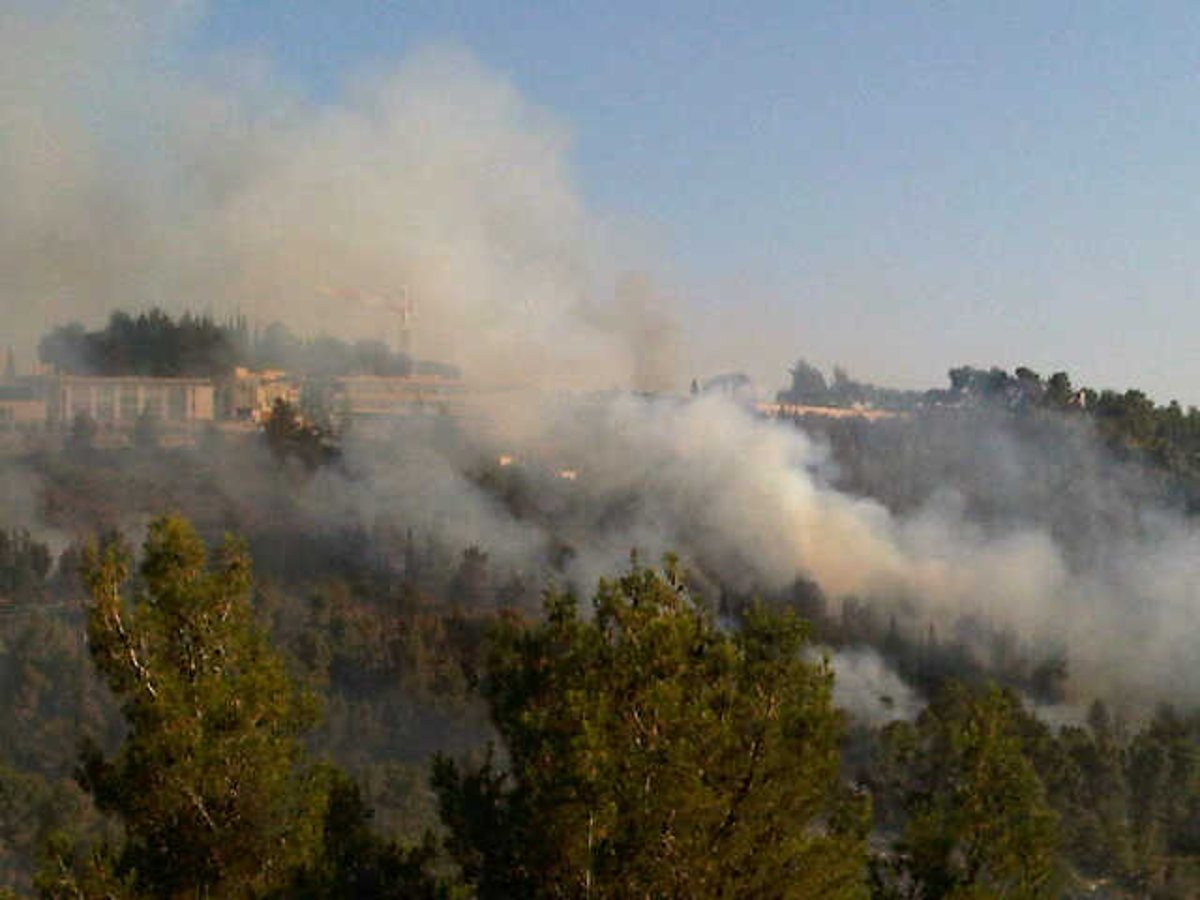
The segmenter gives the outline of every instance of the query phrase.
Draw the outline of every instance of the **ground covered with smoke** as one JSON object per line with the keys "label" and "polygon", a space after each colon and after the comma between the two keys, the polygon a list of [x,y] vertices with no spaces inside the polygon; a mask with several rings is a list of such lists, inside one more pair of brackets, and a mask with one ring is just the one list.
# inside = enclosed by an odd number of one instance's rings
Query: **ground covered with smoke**
{"label": "ground covered with smoke", "polygon": [[70,445],[4,461],[4,534],[27,535],[8,545],[3,688],[15,713],[5,763],[57,787],[36,802],[65,816],[83,802],[61,781],[73,766],[73,734],[86,731],[111,744],[121,734],[111,702],[82,659],[77,566],[83,541],[113,528],[139,540],[152,516],[182,511],[211,542],[230,531],[247,537],[258,575],[256,606],[297,671],[325,695],[326,721],[313,740],[363,781],[381,827],[414,838],[437,817],[421,771],[429,752],[477,753],[493,734],[475,687],[483,674],[485,637],[498,616],[537,617],[541,593],[551,584],[587,597],[600,577],[627,569],[631,554],[646,563],[676,557],[698,601],[731,630],[758,604],[799,612],[835,673],[834,701],[851,717],[846,761],[888,810],[901,802],[873,748],[896,722],[928,721],[927,704],[952,683],[1008,685],[1047,727],[1074,734],[1102,700],[1128,737],[1153,718],[1155,734],[1176,734],[1154,709],[1195,705],[1188,624],[1195,612],[1195,528],[1179,486],[1147,460],[1117,458],[1087,421],[1047,410],[932,409],[888,420],[770,421],[726,398],[510,392],[489,421],[434,416],[400,421],[389,431],[343,432],[337,454],[315,465],[277,451],[266,438],[210,435],[193,447],[108,449]]}
{"label": "ground covered with smoke", "polygon": [[216,438],[190,451],[98,451],[9,462],[5,468],[5,525],[48,538],[54,546],[109,526],[137,534],[140,521],[165,510],[182,509],[212,536],[227,528],[247,534],[268,566],[290,540],[314,546],[287,564],[320,573],[331,558],[371,564],[386,576],[405,577],[415,543],[452,558],[469,551],[487,561],[487,603],[496,603],[500,584],[521,585],[527,607],[552,580],[585,594],[601,575],[620,569],[633,551],[650,562],[677,553],[713,607],[727,608],[751,597],[783,598],[807,593],[810,613],[833,630],[862,617],[906,643],[957,643],[983,672],[1052,661],[1063,673],[1051,699],[1086,703],[1098,696],[1141,703],[1196,700],[1188,625],[1196,610],[1196,527],[1153,466],[1115,459],[1086,422],[1056,414],[934,409],[902,420],[804,428],[765,419],[725,398],[678,399],[619,394],[553,395],[530,391],[506,393],[489,421],[432,419],[401,422],[388,434],[345,432],[336,463],[309,472],[293,462],[280,467],[262,445]]}

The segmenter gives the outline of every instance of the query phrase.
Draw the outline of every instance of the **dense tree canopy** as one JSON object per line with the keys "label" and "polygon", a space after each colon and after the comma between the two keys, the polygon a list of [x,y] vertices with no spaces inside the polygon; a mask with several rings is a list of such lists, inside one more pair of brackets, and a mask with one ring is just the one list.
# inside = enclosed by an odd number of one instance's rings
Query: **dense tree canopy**
{"label": "dense tree canopy", "polygon": [[338,450],[332,431],[314,422],[306,420],[295,406],[282,398],[277,397],[264,423],[264,435],[268,448],[278,460],[295,459],[311,469],[316,468],[337,458]]}
{"label": "dense tree canopy", "polygon": [[817,368],[802,358],[788,371],[792,381],[790,387],[778,393],[777,398],[780,402],[795,404],[825,404],[830,402],[830,392],[824,376]]}
{"label": "dense tree canopy", "polygon": [[130,597],[123,591],[130,574],[130,554],[119,541],[110,540],[88,557],[84,573],[92,599],[88,624],[89,647],[98,670],[119,699],[130,732],[116,755],[107,758],[96,748],[85,751],[80,777],[101,809],[118,816],[126,837],[110,869],[139,892],[159,896],[243,896],[271,889],[317,849],[325,795],[315,772],[305,768],[300,735],[313,722],[314,702],[294,685],[249,607],[250,571],[246,552],[232,539],[224,543],[211,567],[204,544],[186,520],[170,517],[152,522],[145,544],[138,585]]}
{"label": "dense tree canopy", "polygon": [[237,361],[238,349],[235,332],[207,318],[185,314],[177,322],[161,310],[153,309],[136,317],[122,311],[114,312],[104,330],[88,332],[78,323],[55,328],[43,338],[39,346],[40,360],[61,372],[74,374],[168,376],[215,376],[230,372]]}
{"label": "dense tree canopy", "polygon": [[992,897],[1049,898],[1058,896],[1058,822],[1035,767],[1027,753],[1021,729],[1023,712],[1015,695],[994,687],[975,691],[952,683],[921,713],[915,724],[899,723],[891,728],[886,747],[898,757],[903,773],[904,803],[908,817],[901,846],[906,856],[906,868],[927,899]]}
{"label": "dense tree canopy", "polygon": [[755,611],[737,633],[727,634],[693,602],[672,568],[663,573],[637,567],[617,580],[601,582],[590,619],[581,616],[572,597],[554,592],[546,599],[546,622],[529,627],[512,622],[499,629],[492,647],[484,690],[508,759],[502,772],[493,759],[466,770],[443,758],[436,767],[435,778],[450,836],[449,847],[481,897],[852,897],[864,895],[866,804],[850,794],[839,778],[840,714],[831,706],[831,672],[805,656],[805,627],[794,618]]}
{"label": "dense tree canopy", "polygon": [[316,376],[357,374],[406,375],[416,372],[452,376],[459,374],[453,366],[430,361],[415,361],[407,354],[391,350],[384,341],[374,339],[349,342],[325,335],[309,340],[301,339],[278,321],[252,334],[243,319],[221,324],[208,317],[185,313],[176,320],[159,308],[136,314],[114,311],[105,327],[91,332],[78,322],[57,327],[42,337],[38,348],[40,360],[62,374],[114,376],[195,377],[217,377],[229,374],[237,366],[286,369]]}

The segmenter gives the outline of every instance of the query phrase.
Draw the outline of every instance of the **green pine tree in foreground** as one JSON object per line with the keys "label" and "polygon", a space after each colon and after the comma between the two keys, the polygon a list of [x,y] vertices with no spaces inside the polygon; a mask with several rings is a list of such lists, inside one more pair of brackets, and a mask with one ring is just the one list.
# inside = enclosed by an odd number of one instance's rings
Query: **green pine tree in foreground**
{"label": "green pine tree in foreground", "polygon": [[[152,523],[135,576],[131,551],[112,539],[87,553],[88,648],[96,667],[120,703],[128,734],[114,753],[85,747],[78,779],[118,828],[106,844],[56,836],[43,843],[37,889],[51,898],[481,898],[855,898],[868,896],[869,800],[849,788],[839,772],[843,719],[832,703],[833,672],[810,652],[806,625],[794,616],[752,607],[736,628],[726,627],[693,600],[672,563],[662,572],[637,566],[600,586],[587,616],[570,594],[548,593],[545,618],[532,624],[501,616],[491,634],[482,690],[502,745],[477,765],[436,758],[432,774],[444,828],[443,857],[433,836],[411,851],[375,834],[360,786],[329,764],[311,761],[301,741],[316,717],[316,701],[293,680],[252,613],[250,565],[242,545],[229,539],[212,556],[187,521],[171,516]],[[1057,897],[1060,887],[1060,825],[1037,767],[1052,775],[1070,762],[1009,691],[951,684],[911,723],[895,723],[884,732],[878,796],[899,817],[896,853],[877,854],[870,874],[879,897]],[[1160,740],[1135,758],[1157,780]],[[1172,767],[1175,795],[1186,796],[1192,767]],[[1070,794],[1072,778],[1055,778],[1053,791]],[[1180,799],[1175,818],[1189,821],[1191,806]]]}
{"label": "green pine tree in foreground", "polygon": [[544,622],[528,627],[509,622],[494,637],[484,691],[508,758],[503,772],[492,759],[467,769],[443,757],[435,763],[434,781],[450,836],[448,847],[481,898],[562,897],[864,897],[867,802],[850,794],[839,778],[840,715],[831,703],[832,672],[806,655],[806,628],[797,618],[757,610],[732,634],[693,602],[671,566],[664,574],[636,566],[619,580],[602,582],[590,617],[582,617],[570,595],[549,594]]}
{"label": "green pine tree in foreground", "polygon": [[110,540],[88,554],[84,576],[93,601],[88,614],[88,642],[95,666],[121,703],[129,734],[116,754],[107,758],[95,746],[84,750],[79,779],[103,811],[116,817],[125,829],[121,846],[96,849],[71,862],[61,843],[40,875],[39,888],[51,896],[241,896],[263,894],[285,883],[319,849],[326,798],[325,776],[305,759],[299,738],[317,714],[315,701],[290,680],[282,660],[254,620],[250,602],[250,564],[243,545],[228,539],[210,563],[204,544],[186,520],[168,517],[151,524],[135,590],[127,597],[124,589],[131,573],[131,554],[123,542]]}

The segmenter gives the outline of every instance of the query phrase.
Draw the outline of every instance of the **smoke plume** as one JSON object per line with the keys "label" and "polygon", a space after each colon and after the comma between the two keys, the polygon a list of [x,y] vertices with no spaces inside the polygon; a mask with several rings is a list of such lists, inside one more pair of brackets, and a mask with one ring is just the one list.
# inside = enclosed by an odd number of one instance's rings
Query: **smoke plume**
{"label": "smoke plume", "polygon": [[[0,18],[0,121],[4,124],[0,184],[8,199],[0,213],[0,262],[6,273],[0,300],[15,339],[30,348],[44,328],[77,316],[90,324],[117,307],[245,313],[261,322],[285,321],[299,333],[398,339],[400,305],[409,304],[415,353],[461,365],[483,383],[624,386],[645,370],[663,379],[651,359],[670,340],[672,328],[648,291],[626,291],[613,311],[614,272],[603,251],[602,227],[587,214],[570,176],[568,129],[460,48],[427,48],[392,68],[347,84],[336,102],[315,105],[281,82],[264,59],[221,60],[220,75],[197,74],[178,60],[181,38],[198,12],[186,5],[61,3],[48,7],[23,3]],[[653,335],[655,347],[625,337]]]}
{"label": "smoke plume", "polygon": [[[1016,509],[1001,527],[982,524],[953,492],[924,492],[905,510],[839,488],[828,450],[790,426],[765,422],[725,399],[639,399],[625,390],[664,390],[682,383],[670,295],[643,275],[617,282],[622,267],[571,179],[569,129],[461,48],[429,48],[347,86],[330,102],[315,103],[281,81],[268,62],[248,56],[182,66],[181,39],[203,11],[188,4],[16,3],[0,16],[0,265],[0,312],[26,366],[40,332],[75,317],[95,326],[110,309],[158,306],[285,321],[295,332],[395,339],[399,304],[412,303],[413,350],[420,356],[459,364],[482,399],[479,419],[461,424],[464,449],[441,437],[407,433],[389,444],[348,437],[347,474],[321,473],[298,499],[315,519],[364,525],[394,519],[454,545],[477,545],[508,566],[545,574],[555,546],[571,545],[566,577],[583,589],[624,564],[634,546],[649,560],[674,549],[739,590],[780,589],[800,577],[814,580],[835,604],[848,597],[904,612],[917,628],[974,617],[1011,629],[1030,644],[1066,647],[1074,682],[1092,689],[1200,700],[1193,629],[1200,615],[1200,535],[1170,511],[1139,518],[1136,528],[1112,530],[1088,521],[1089,553],[1077,554],[1064,536],[1070,520],[1049,522]],[[517,516],[470,475],[501,452],[536,462],[527,479],[542,496],[538,516]],[[1021,454],[997,456],[1042,508],[1059,502],[1052,490],[1034,491]],[[2,482],[9,505],[35,515],[29,491]],[[1096,510],[1119,521],[1122,496],[1098,491]],[[254,489],[230,486],[230,494],[253,499]]]}

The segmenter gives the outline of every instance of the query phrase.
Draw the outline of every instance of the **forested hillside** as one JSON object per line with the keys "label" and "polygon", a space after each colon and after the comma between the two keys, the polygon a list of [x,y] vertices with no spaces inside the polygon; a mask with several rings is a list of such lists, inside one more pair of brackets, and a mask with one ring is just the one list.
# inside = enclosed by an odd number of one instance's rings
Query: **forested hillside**
{"label": "forested hillside", "polygon": [[[394,469],[410,459],[430,484],[436,472],[423,426],[405,426],[369,453],[353,441],[309,466],[273,449],[267,433],[247,441],[213,438],[195,447],[44,451],[4,463],[5,522],[0,550],[0,879],[16,893],[46,896],[558,897],[565,896],[926,897],[1195,896],[1200,884],[1200,723],[1184,673],[1158,697],[1122,680],[1081,680],[1104,668],[1001,617],[841,592],[801,574],[785,585],[748,583],[703,554],[708,536],[677,559],[634,558],[600,583],[578,584],[575,568],[598,521],[635,548],[636,498],[621,492],[594,510],[585,468],[574,481],[467,451],[471,435],[439,432],[437,446],[458,446],[456,490],[475,492],[495,519],[555,535],[531,567],[512,547],[512,525],[495,525],[494,541],[455,542],[462,500],[437,519],[417,514],[446,495],[426,493],[398,511],[367,503],[370,492],[419,490]],[[946,396],[888,420],[806,419],[798,424],[828,447],[816,463],[843,494],[916,519],[951,505],[978,531],[976,547],[1034,526],[1052,538],[1068,571],[1082,571],[1159,533],[1161,516],[1186,530],[1192,506],[1190,411],[1173,431],[1171,407],[1047,401],[1054,388],[981,394],[968,376]]]}

